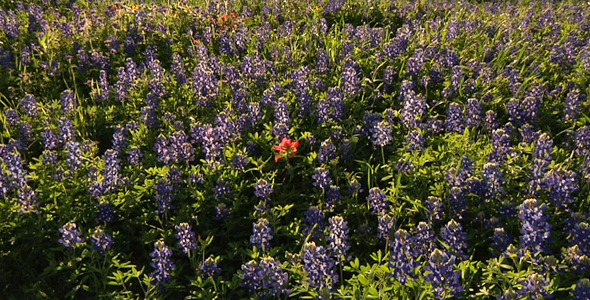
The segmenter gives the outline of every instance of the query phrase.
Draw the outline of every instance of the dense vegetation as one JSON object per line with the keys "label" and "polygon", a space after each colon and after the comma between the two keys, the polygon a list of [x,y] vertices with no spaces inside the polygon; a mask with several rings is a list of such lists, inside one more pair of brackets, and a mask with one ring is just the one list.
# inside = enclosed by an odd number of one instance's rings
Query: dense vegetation
{"label": "dense vegetation", "polygon": [[448,1],[314,0],[137,2],[37,0],[33,1],[2,1],[0,15],[0,292],[6,299],[106,299],[117,298],[198,299],[281,298],[404,299],[461,298],[484,299],[590,299],[589,185],[590,181],[590,3],[580,1],[462,2]]}

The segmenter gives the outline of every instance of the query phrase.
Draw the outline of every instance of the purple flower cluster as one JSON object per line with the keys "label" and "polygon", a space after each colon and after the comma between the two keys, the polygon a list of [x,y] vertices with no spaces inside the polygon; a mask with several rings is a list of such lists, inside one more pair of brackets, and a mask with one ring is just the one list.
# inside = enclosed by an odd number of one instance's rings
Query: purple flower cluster
{"label": "purple flower cluster", "polygon": [[176,267],[174,263],[170,258],[172,255],[172,251],[168,247],[162,239],[154,243],[154,251],[150,253],[150,257],[152,257],[152,263],[150,263],[150,266],[155,269],[149,276],[151,279],[150,283],[153,285],[157,285],[161,288],[163,288],[162,284],[168,282],[172,281],[172,275],[171,273]]}
{"label": "purple flower cluster", "polygon": [[274,190],[271,185],[270,183],[263,179],[259,179],[254,187],[255,190],[254,193],[256,197],[270,201],[270,197],[269,196]]}
{"label": "purple flower cluster", "polygon": [[243,273],[240,277],[243,281],[242,286],[248,288],[250,294],[254,294],[258,297],[277,297],[283,294],[288,294],[291,292],[285,286],[288,281],[288,273],[283,270],[280,262],[271,257],[263,257],[260,262],[253,260],[243,265],[242,268]]}
{"label": "purple flower cluster", "polygon": [[76,245],[84,242],[84,237],[83,239],[82,234],[77,228],[76,223],[68,222],[63,227],[58,230],[62,235],[58,241],[68,249],[75,247]]}
{"label": "purple flower cluster", "polygon": [[260,218],[257,223],[253,223],[253,233],[250,237],[250,243],[255,247],[262,251],[266,251],[270,250],[270,242],[273,238],[272,234],[273,232],[269,225],[268,220],[264,218]]}
{"label": "purple flower cluster", "polygon": [[315,169],[315,174],[311,176],[314,180],[314,181],[313,185],[319,187],[323,190],[325,190],[329,188],[332,181],[332,180],[329,175],[329,170],[326,169],[322,167],[319,167]]}
{"label": "purple flower cluster", "polygon": [[222,272],[221,268],[218,267],[218,263],[212,257],[208,257],[200,266],[199,264],[199,269],[200,269],[203,275],[211,277],[218,273]]}
{"label": "purple flower cluster", "polygon": [[104,230],[99,228],[99,229],[94,230],[96,231],[91,235],[91,239],[93,246],[92,245],[92,250],[98,250],[100,255],[104,255],[104,251],[111,248],[114,242],[114,240],[112,236],[106,233],[105,232]]}
{"label": "purple flower cluster", "polygon": [[406,284],[409,278],[414,278],[414,270],[418,265],[414,258],[415,256],[412,245],[413,238],[410,233],[403,229],[400,229],[395,232],[392,242],[392,247],[390,261],[390,267],[394,270],[393,275],[401,284]]}
{"label": "purple flower cluster", "polygon": [[434,294],[437,299],[443,299],[452,296],[458,296],[463,292],[464,288],[460,283],[461,275],[461,271],[454,271],[455,257],[444,252],[436,248],[429,257],[428,265],[423,268],[428,273],[424,278],[425,281],[431,283],[434,289]]}
{"label": "purple flower cluster", "polygon": [[467,246],[466,240],[467,234],[463,232],[462,226],[454,220],[450,220],[448,224],[441,229],[441,237],[443,242],[449,249],[451,253],[458,257],[462,259],[467,259],[467,254],[466,256],[465,250]]}
{"label": "purple flower cluster", "polygon": [[330,138],[327,140],[321,143],[320,148],[318,152],[317,158],[320,163],[326,164],[335,159],[336,157],[336,147]]}
{"label": "purple flower cluster", "polygon": [[166,164],[175,163],[188,163],[194,159],[194,149],[187,136],[184,131],[180,130],[175,132],[167,138],[162,135],[158,137],[154,146],[154,150],[157,154],[157,160],[162,163]]}
{"label": "purple flower cluster", "polygon": [[306,225],[302,232],[305,236],[310,235],[310,240],[319,240],[323,235],[324,230],[325,226],[324,221],[325,217],[320,208],[316,206],[311,206],[306,210],[305,215],[303,219]]}
{"label": "purple flower cluster", "polygon": [[304,245],[302,254],[300,255],[303,262],[303,268],[307,274],[307,282],[320,293],[320,299],[332,298],[327,295],[323,294],[330,290],[338,279],[338,275],[334,273],[333,268],[335,263],[331,260],[324,247],[316,245],[316,242],[309,242]]}
{"label": "purple flower cluster", "polygon": [[185,254],[189,254],[190,250],[195,250],[197,247],[196,234],[192,230],[191,225],[185,222],[175,226],[177,232],[176,237],[179,241],[177,246],[182,249]]}
{"label": "purple flower cluster", "polygon": [[533,255],[539,252],[544,253],[548,252],[547,246],[550,241],[550,231],[552,227],[547,221],[549,216],[543,213],[547,209],[547,205],[539,203],[536,199],[526,199],[520,206],[518,215],[521,222],[521,229],[520,233],[521,249],[524,251],[529,250]]}
{"label": "purple flower cluster", "polygon": [[369,195],[365,198],[368,202],[373,214],[376,215],[386,214],[389,208],[389,205],[386,199],[386,195],[377,187],[369,189]]}
{"label": "purple flower cluster", "polygon": [[329,241],[328,249],[332,257],[336,258],[338,264],[343,264],[344,261],[348,260],[346,255],[350,247],[348,240],[348,234],[349,232],[347,227],[348,223],[340,216],[334,216],[329,219],[330,227],[329,225],[327,229],[329,233],[327,237],[328,243]]}

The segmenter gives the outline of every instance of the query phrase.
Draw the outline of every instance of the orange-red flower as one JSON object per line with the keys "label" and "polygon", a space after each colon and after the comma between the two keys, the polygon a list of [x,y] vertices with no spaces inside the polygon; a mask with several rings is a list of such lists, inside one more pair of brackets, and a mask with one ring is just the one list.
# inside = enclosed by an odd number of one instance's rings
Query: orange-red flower
{"label": "orange-red flower", "polygon": [[282,156],[286,156],[289,155],[293,156],[297,154],[297,148],[299,144],[299,140],[294,142],[292,140],[284,137],[279,145],[274,145],[273,148],[278,151],[279,151],[279,155],[275,155],[275,162],[279,162],[278,161]]}

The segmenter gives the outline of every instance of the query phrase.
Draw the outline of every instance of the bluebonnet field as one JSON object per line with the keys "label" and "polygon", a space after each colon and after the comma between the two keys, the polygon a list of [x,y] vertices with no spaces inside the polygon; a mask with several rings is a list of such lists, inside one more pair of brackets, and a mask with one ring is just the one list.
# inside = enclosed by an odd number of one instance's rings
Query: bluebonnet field
{"label": "bluebonnet field", "polygon": [[298,298],[345,299],[456,299],[590,299],[589,185],[590,181],[590,3],[579,1],[543,1],[491,2],[343,0],[281,1],[178,1],[140,2],[39,0],[0,2],[0,293],[8,299],[182,299]]}

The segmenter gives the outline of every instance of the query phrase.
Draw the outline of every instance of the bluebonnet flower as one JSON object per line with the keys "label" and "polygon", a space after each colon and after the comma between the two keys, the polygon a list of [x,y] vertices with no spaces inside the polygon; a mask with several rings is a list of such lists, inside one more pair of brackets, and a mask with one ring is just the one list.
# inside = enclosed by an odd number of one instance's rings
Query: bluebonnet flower
{"label": "bluebonnet flower", "polygon": [[218,273],[219,273],[223,270],[222,269],[218,267],[218,263],[212,257],[208,257],[200,266],[199,264],[199,269],[200,269],[203,275],[211,277]]}
{"label": "bluebonnet flower", "polygon": [[336,208],[337,206],[341,201],[340,187],[335,185],[331,184],[327,191],[326,192],[327,199],[326,200],[326,206],[329,208]]}
{"label": "bluebonnet flower", "polygon": [[572,300],[581,300],[590,299],[590,280],[587,278],[582,278],[576,282],[575,288],[572,289]]}
{"label": "bluebonnet flower", "polygon": [[129,148],[128,155],[128,159],[129,165],[134,166],[142,165],[142,161],[141,160],[143,156],[143,155],[139,147],[137,146],[132,146]]}
{"label": "bluebonnet flower", "polygon": [[365,198],[368,202],[373,214],[376,215],[382,214],[386,214],[389,207],[389,205],[386,199],[386,195],[382,192],[380,188],[376,187],[374,187],[369,190],[369,195]]}
{"label": "bluebonnet flower", "polygon": [[273,103],[274,111],[275,122],[281,124],[289,125],[291,119],[288,105],[287,101],[284,97],[280,97]]}
{"label": "bluebonnet flower", "polygon": [[585,156],[589,154],[590,152],[590,127],[588,126],[582,126],[584,127],[580,127],[574,134],[574,137],[575,153],[581,156]]}
{"label": "bluebonnet flower", "polygon": [[521,221],[521,234],[520,238],[521,244],[521,250],[530,250],[532,254],[536,254],[538,252],[548,253],[547,245],[550,243],[550,231],[552,227],[547,221],[549,216],[543,213],[547,209],[547,205],[539,203],[536,199],[527,199],[520,205],[518,217]]}
{"label": "bluebonnet flower", "polygon": [[304,236],[310,235],[310,240],[319,240],[323,235],[324,230],[325,226],[324,221],[325,218],[320,208],[316,206],[310,206],[307,210],[303,219],[306,225],[302,232]]}
{"label": "bluebonnet flower", "polygon": [[415,254],[414,256],[417,258],[421,256],[425,257],[435,249],[435,243],[436,239],[435,232],[431,228],[429,224],[425,222],[419,222],[415,229],[416,232],[413,239],[414,246],[413,250]]}
{"label": "bluebonnet flower", "polygon": [[193,91],[198,99],[212,99],[216,97],[219,90],[219,81],[213,72],[210,66],[205,62],[199,62],[193,71],[193,75],[192,79],[193,85]]}
{"label": "bluebonnet flower", "polygon": [[31,117],[36,117],[39,109],[37,101],[34,95],[28,94],[26,94],[24,98],[20,101],[19,107],[25,112],[25,114]]}
{"label": "bluebonnet flower", "polygon": [[156,196],[155,198],[157,205],[156,213],[160,214],[167,213],[170,209],[174,208],[171,202],[175,199],[175,195],[173,194],[174,188],[167,179],[160,179],[155,187],[156,192]]}
{"label": "bluebonnet flower", "polygon": [[452,102],[447,110],[447,116],[445,120],[445,127],[447,132],[463,133],[466,126],[465,121],[465,117],[463,111],[463,109],[458,103]]}
{"label": "bluebonnet flower", "polygon": [[426,113],[427,105],[425,97],[420,94],[416,95],[412,88],[410,87],[408,82],[404,81],[401,88],[400,95],[403,105],[401,112],[401,119],[402,123],[408,128],[416,128],[421,123],[422,116]]}
{"label": "bluebonnet flower", "polygon": [[411,130],[406,137],[406,142],[408,145],[406,148],[407,151],[419,150],[423,150],[424,148],[424,137],[420,131],[418,130]]}
{"label": "bluebonnet flower", "polygon": [[44,164],[49,165],[55,165],[57,162],[58,161],[57,152],[52,150],[44,150],[42,154],[43,156],[43,160]]}
{"label": "bluebonnet flower", "polygon": [[501,227],[499,227],[494,229],[494,233],[492,237],[491,238],[492,242],[491,247],[493,250],[501,253],[505,251],[510,244],[512,240],[512,237]]}
{"label": "bluebonnet flower", "polygon": [[365,190],[363,190],[361,185],[358,181],[357,179],[353,179],[350,183],[348,187],[348,190],[349,194],[358,194],[363,192]]}
{"label": "bluebonnet flower", "polygon": [[590,257],[590,225],[586,222],[576,222],[571,230],[570,243],[572,245],[578,246],[582,254]]}
{"label": "bluebonnet flower", "polygon": [[424,268],[428,275],[424,276],[424,280],[431,283],[434,289],[434,294],[437,299],[443,299],[449,296],[458,296],[463,292],[464,288],[460,283],[461,275],[461,271],[454,271],[455,258],[454,256],[450,256],[446,253],[438,249],[435,249],[430,256],[428,264]]}
{"label": "bluebonnet flower", "polygon": [[51,128],[46,127],[43,132],[40,133],[41,136],[43,141],[43,145],[45,150],[50,150],[55,149],[62,144],[62,142],[59,138],[54,132]]}
{"label": "bluebonnet flower", "polygon": [[248,165],[248,157],[241,153],[237,153],[232,160],[232,169],[234,169],[244,171],[246,166]]}
{"label": "bluebonnet flower", "polygon": [[229,219],[230,209],[223,203],[219,203],[215,208],[215,214],[214,219],[219,220],[224,220]]}
{"label": "bluebonnet flower", "polygon": [[528,299],[536,300],[537,299],[541,299],[552,298],[553,295],[548,292],[547,288],[551,285],[542,275],[537,273],[533,273],[522,283],[523,287],[515,293],[521,297],[525,296]]}
{"label": "bluebonnet flower", "polygon": [[257,223],[253,223],[253,233],[250,237],[251,244],[261,250],[266,251],[270,250],[270,242],[273,238],[272,234],[273,232],[269,225],[268,220],[264,218],[260,218]]}
{"label": "bluebonnet flower", "polygon": [[114,217],[114,210],[110,203],[108,202],[100,202],[96,204],[97,212],[95,213],[96,217],[95,221],[98,223],[109,223],[113,221]]}
{"label": "bluebonnet flower", "polygon": [[355,97],[360,91],[361,86],[360,79],[360,68],[358,64],[351,59],[349,59],[343,64],[342,69],[341,78],[342,90],[346,96],[351,97]]}
{"label": "bluebonnet flower", "polygon": [[171,72],[175,77],[176,80],[179,85],[181,85],[185,84],[187,80],[185,71],[184,64],[182,57],[177,53],[173,53],[173,62],[171,66]]}
{"label": "bluebonnet flower", "polygon": [[461,66],[455,66],[452,68],[451,75],[451,84],[453,87],[458,89],[460,86],[464,78],[464,74],[462,69]]}
{"label": "bluebonnet flower", "polygon": [[[109,100],[111,92],[106,71],[101,69],[99,73],[98,88],[94,92],[96,99],[100,101],[105,101]],[[117,91],[117,96],[120,101],[127,98],[127,91],[124,86],[116,85]],[[124,72],[124,68],[120,67],[119,72]],[[119,77],[127,75],[119,73]]]}
{"label": "bluebonnet flower", "polygon": [[538,137],[538,139],[535,143],[533,154],[532,170],[532,175],[529,181],[529,192],[534,195],[536,195],[538,190],[540,189],[543,182],[543,178],[552,159],[551,155],[553,146],[553,142],[549,136],[545,132]]}
{"label": "bluebonnet flower", "polygon": [[564,120],[567,122],[575,122],[577,119],[580,104],[585,101],[585,96],[581,93],[579,89],[574,89],[568,93],[565,99],[564,110]]}
{"label": "bluebonnet flower", "polygon": [[174,226],[177,232],[175,236],[179,241],[177,246],[182,249],[185,254],[189,254],[190,250],[193,250],[197,248],[196,234],[192,230],[191,224],[184,222]]}
{"label": "bluebonnet flower", "polygon": [[384,239],[388,242],[391,238],[391,231],[393,227],[395,219],[390,216],[391,215],[386,214],[384,215],[380,215],[378,216],[378,220],[377,237],[380,239]]}
{"label": "bluebonnet flower", "polygon": [[444,244],[448,246],[450,251],[458,257],[465,260],[468,256],[464,253],[467,246],[466,240],[467,234],[463,232],[462,226],[454,220],[450,220],[448,224],[441,229],[441,237]]}
{"label": "bluebonnet flower", "polygon": [[63,112],[67,114],[70,114],[76,111],[76,104],[74,96],[74,94],[71,90],[67,89],[62,92],[61,100],[60,104]]}
{"label": "bluebonnet flower", "polygon": [[321,143],[320,148],[318,152],[317,158],[320,163],[322,163],[326,164],[335,159],[336,157],[336,148],[331,139],[329,139]]}
{"label": "bluebonnet flower", "polygon": [[114,240],[112,236],[108,234],[102,229],[98,228],[94,232],[91,236],[91,240],[93,245],[91,250],[98,250],[100,255],[104,255],[104,251],[111,248],[114,242]]}
{"label": "bluebonnet flower", "polygon": [[248,288],[250,294],[256,294],[256,296],[261,298],[266,297],[277,297],[283,294],[289,294],[290,292],[285,286],[288,281],[288,274],[280,266],[280,262],[271,257],[263,257],[259,263],[254,260],[242,265],[243,274],[239,277],[244,281],[241,285]]}
{"label": "bluebonnet flower", "polygon": [[406,63],[406,74],[410,76],[415,76],[422,72],[424,68],[424,59],[425,61],[424,53],[423,49],[417,49],[412,56],[409,57]]}
{"label": "bluebonnet flower", "polygon": [[328,248],[332,256],[336,258],[338,264],[342,264],[344,261],[348,260],[346,254],[350,248],[348,241],[348,235],[347,222],[340,216],[334,216],[329,219],[330,227],[329,225],[327,229],[329,233],[327,239],[329,243]]}
{"label": "bluebonnet flower", "polygon": [[399,56],[405,53],[408,44],[410,33],[408,28],[401,27],[397,30],[397,34],[394,38],[390,40],[390,42],[384,45],[384,52],[387,58],[393,60]]}
{"label": "bluebonnet flower", "polygon": [[216,182],[216,186],[213,189],[214,195],[214,199],[220,199],[226,196],[232,195],[231,194],[231,189],[230,184],[221,179],[220,179]]}
{"label": "bluebonnet flower", "polygon": [[483,167],[483,171],[481,172],[483,179],[483,183],[486,189],[486,195],[492,199],[500,199],[498,198],[506,193],[502,185],[505,181],[502,173],[499,169],[498,163],[486,163]]}
{"label": "bluebonnet flower", "polygon": [[432,223],[436,223],[442,220],[443,209],[443,205],[442,201],[438,198],[433,196],[429,196],[427,200],[425,202],[425,206],[428,210],[428,214],[430,222]]}
{"label": "bluebonnet flower", "polygon": [[163,288],[161,284],[164,283],[169,282],[173,279],[171,273],[176,267],[174,263],[170,258],[172,255],[172,251],[168,247],[162,239],[154,243],[154,251],[150,253],[150,257],[152,257],[152,263],[150,263],[150,266],[155,269],[149,276],[151,279],[150,283],[153,285],[157,285],[161,288]]}
{"label": "bluebonnet flower", "polygon": [[329,62],[327,53],[325,49],[318,49],[316,56],[316,73],[319,74],[325,74],[328,72],[329,68]]}
{"label": "bluebonnet flower", "polygon": [[105,190],[108,191],[114,190],[120,182],[120,176],[119,172],[120,168],[120,159],[118,159],[116,151],[112,149],[108,149],[105,153],[104,158],[105,165],[104,166],[104,179],[103,183],[105,186]]}
{"label": "bluebonnet flower", "polygon": [[492,132],[498,128],[497,114],[496,112],[492,110],[488,110],[486,113],[484,120],[484,122],[485,128],[489,131],[487,132]]}
{"label": "bluebonnet flower", "polygon": [[62,234],[60,239],[58,241],[68,249],[74,248],[77,244],[85,242],[83,237],[82,239],[82,234],[77,228],[76,224],[72,222],[67,222],[63,227],[58,230]]}
{"label": "bluebonnet flower", "polygon": [[125,136],[125,129],[122,127],[116,127],[114,130],[112,137],[112,148],[118,153],[122,152],[122,150],[126,147],[127,143]]}
{"label": "bluebonnet flower", "polygon": [[319,167],[315,169],[315,174],[311,177],[315,180],[314,181],[313,185],[322,188],[322,190],[326,190],[329,187],[332,180],[329,175],[329,170],[326,169],[322,167]]}
{"label": "bluebonnet flower", "polygon": [[20,120],[20,116],[19,116],[17,111],[13,109],[9,108],[4,111],[4,112],[7,122],[11,125],[16,125],[18,124]]}
{"label": "bluebonnet flower", "polygon": [[303,268],[307,274],[307,282],[320,293],[320,299],[330,298],[323,294],[328,292],[326,291],[332,289],[334,284],[338,279],[338,275],[335,274],[333,270],[334,265],[326,251],[322,246],[318,246],[313,242],[309,242],[304,245],[301,257],[303,261]]}
{"label": "bluebonnet flower", "polygon": [[573,204],[575,200],[573,194],[579,190],[575,172],[568,170],[557,169],[548,171],[542,181],[541,186],[549,191],[549,199],[552,203],[561,208],[567,208]]}
{"label": "bluebonnet flower", "polygon": [[491,162],[498,162],[498,163],[502,162],[508,158],[512,151],[510,136],[506,132],[504,129],[497,129],[492,132],[492,138],[491,142],[493,149],[491,153],[489,154],[488,159]]}
{"label": "bluebonnet flower", "polygon": [[412,241],[413,239],[410,233],[403,229],[400,229],[395,232],[393,241],[391,241],[392,245],[392,250],[390,260],[390,267],[395,271],[390,275],[395,277],[401,284],[406,284],[409,278],[414,278],[414,268],[417,267],[417,263],[414,258],[414,253],[412,245]]}
{"label": "bluebonnet flower", "polygon": [[392,136],[393,129],[391,125],[386,121],[382,121],[377,123],[370,129],[370,133],[371,141],[373,145],[382,147],[391,144],[393,140],[393,134]]}
{"label": "bluebonnet flower", "polygon": [[479,126],[481,121],[482,105],[481,101],[478,100],[474,98],[469,98],[465,107],[465,123],[468,128],[475,128]]}
{"label": "bluebonnet flower", "polygon": [[19,214],[30,213],[38,213],[37,208],[39,206],[37,198],[36,193],[27,183],[25,183],[18,187],[17,195],[18,201],[16,202],[20,205]]}
{"label": "bluebonnet flower", "polygon": [[270,183],[263,179],[259,179],[254,187],[255,189],[255,193],[254,191],[255,196],[266,200],[270,200],[269,196],[274,190],[271,185]]}
{"label": "bluebonnet flower", "polygon": [[80,147],[80,143],[71,141],[66,144],[66,148],[68,149],[66,160],[67,165],[69,170],[74,171],[78,169],[82,166],[82,162],[81,159],[82,155]]}
{"label": "bluebonnet flower", "polygon": [[537,97],[528,96],[521,100],[512,98],[506,105],[506,111],[509,116],[509,121],[521,126],[527,123],[530,124],[535,124],[538,113],[538,109],[540,105],[540,99]]}

